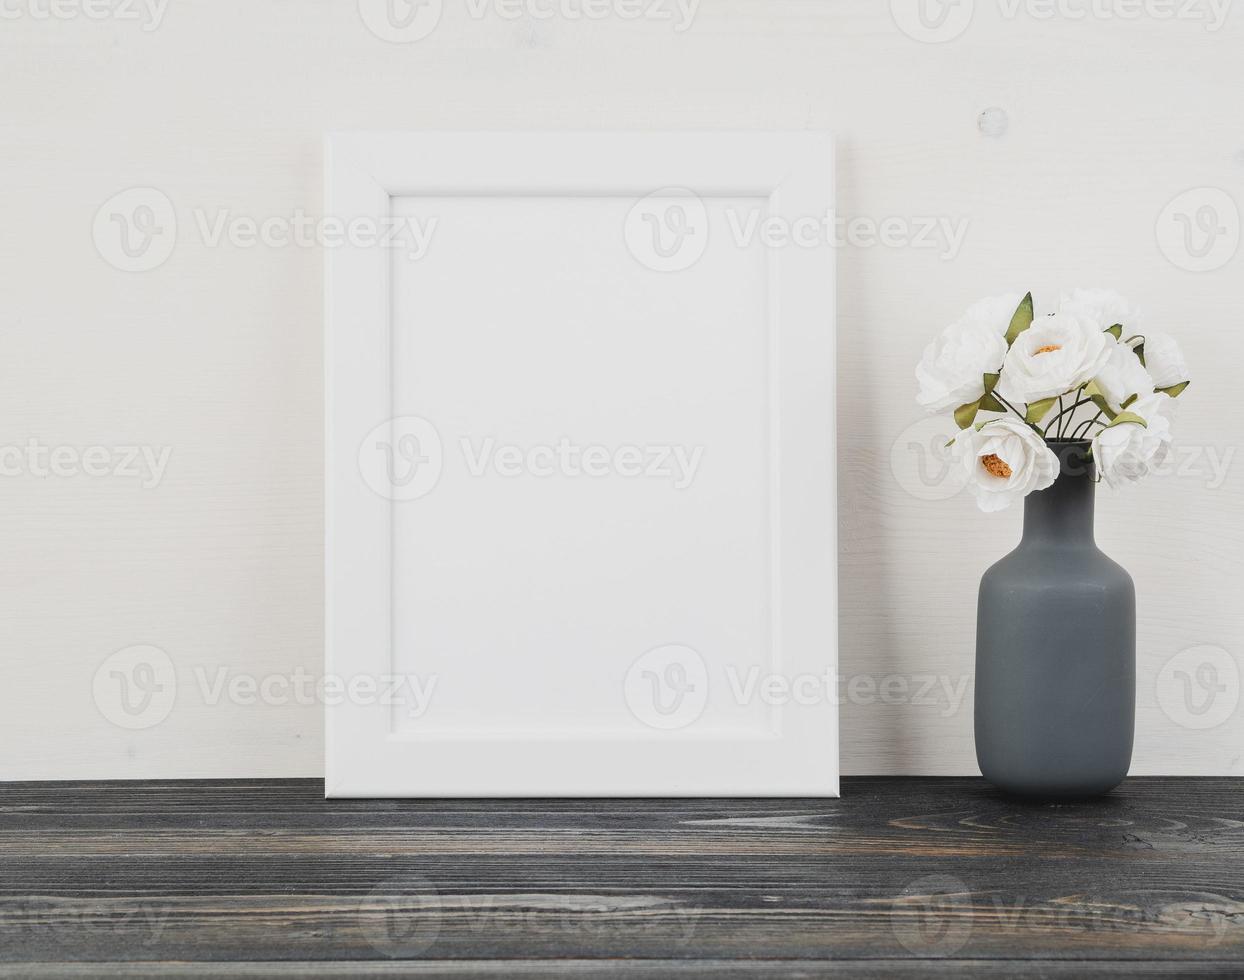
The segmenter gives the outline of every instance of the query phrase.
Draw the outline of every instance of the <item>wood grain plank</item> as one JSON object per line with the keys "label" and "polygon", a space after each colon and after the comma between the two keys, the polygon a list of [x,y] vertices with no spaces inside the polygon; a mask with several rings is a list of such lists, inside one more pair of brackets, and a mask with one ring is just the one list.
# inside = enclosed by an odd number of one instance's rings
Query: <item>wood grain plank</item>
{"label": "wood grain plank", "polygon": [[[817,975],[848,962],[1092,961],[1096,964],[1194,961],[1208,972],[1244,961],[1244,825],[1240,779],[1132,779],[1108,798],[1086,803],[1035,804],[1005,798],[978,780],[856,778],[838,800],[323,800],[319,781],[19,783],[0,786],[0,962],[18,964],[207,962],[242,976],[259,961],[593,961],[593,975],[646,975],[639,960],[675,961],[692,974],[705,961],[726,961],[771,976]],[[457,975],[453,963],[426,967],[423,975]]]}
{"label": "wood grain plank", "polygon": [[1163,963],[1124,961],[1065,962],[1051,961],[1006,962],[971,960],[840,960],[836,961],[710,960],[441,960],[437,961],[274,962],[190,963],[180,961],[95,963],[60,962],[14,967],[0,964],[0,977],[20,977],[32,980],[54,980],[58,978],[183,977],[199,980],[239,980],[314,976],[323,980],[379,976],[411,976],[433,980],[469,977],[475,980],[505,980],[516,977],[559,978],[568,977],[598,980],[665,980],[669,978],[756,978],[763,980],[806,980],[823,977],[898,978],[953,977],[1004,977],[1028,980],[1093,976],[1120,977],[1239,977],[1238,963]]}

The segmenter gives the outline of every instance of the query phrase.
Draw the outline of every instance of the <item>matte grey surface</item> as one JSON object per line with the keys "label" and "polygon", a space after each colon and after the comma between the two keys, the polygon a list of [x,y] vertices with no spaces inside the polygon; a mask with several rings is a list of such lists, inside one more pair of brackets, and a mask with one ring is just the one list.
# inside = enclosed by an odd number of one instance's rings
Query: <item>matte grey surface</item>
{"label": "matte grey surface", "polygon": [[977,759],[983,775],[1000,788],[1025,795],[1078,796],[1104,793],[1126,776],[1131,761],[1135,712],[1135,589],[1129,573],[1099,550],[1093,539],[1094,475],[1085,442],[1051,444],[1060,458],[1061,472],[1053,486],[1025,497],[1024,533],[1018,547],[986,571],[980,583],[976,645],[975,734]]}

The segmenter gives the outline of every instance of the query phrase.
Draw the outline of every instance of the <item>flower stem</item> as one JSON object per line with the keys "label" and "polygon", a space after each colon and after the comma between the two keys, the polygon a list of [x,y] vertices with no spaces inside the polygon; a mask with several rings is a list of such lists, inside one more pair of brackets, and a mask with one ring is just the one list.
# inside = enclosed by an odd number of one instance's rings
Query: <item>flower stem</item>
{"label": "flower stem", "polygon": [[1027,424],[1026,416],[1017,409],[1008,401],[999,394],[996,387],[992,393],[994,397],[1008,409],[1014,413]]}
{"label": "flower stem", "polygon": [[[1044,435],[1048,436],[1050,429],[1054,427],[1065,415],[1073,414],[1077,408],[1092,401],[1092,398],[1084,398],[1074,402],[1069,408],[1063,408],[1063,404],[1060,396],[1059,404],[1060,412],[1051,421],[1045,430]],[[1056,438],[1061,438],[1066,429],[1060,426],[1056,431]]]}
{"label": "flower stem", "polygon": [[1083,425],[1079,426],[1076,433],[1073,433],[1073,438],[1083,438],[1094,423],[1099,422],[1102,418],[1104,414],[1104,409],[1094,417],[1086,421]]}

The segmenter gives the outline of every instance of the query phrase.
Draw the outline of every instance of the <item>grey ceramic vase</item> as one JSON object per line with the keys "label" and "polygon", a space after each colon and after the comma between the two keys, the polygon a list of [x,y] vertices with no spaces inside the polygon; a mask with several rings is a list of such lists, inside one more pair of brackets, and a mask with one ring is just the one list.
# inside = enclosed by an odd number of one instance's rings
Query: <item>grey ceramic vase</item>
{"label": "grey ceramic vase", "polygon": [[987,570],[981,581],[978,602],[975,695],[975,743],[979,768],[989,781],[1003,790],[1028,796],[1059,797],[1097,795],[1114,788],[1128,774],[1133,744],[1135,701],[1135,591],[1130,575],[1095,546],[1093,530],[1095,479],[1087,442],[1050,442],[1060,462],[1060,473],[1052,487],[1026,496],[1023,535],[1018,547]]}

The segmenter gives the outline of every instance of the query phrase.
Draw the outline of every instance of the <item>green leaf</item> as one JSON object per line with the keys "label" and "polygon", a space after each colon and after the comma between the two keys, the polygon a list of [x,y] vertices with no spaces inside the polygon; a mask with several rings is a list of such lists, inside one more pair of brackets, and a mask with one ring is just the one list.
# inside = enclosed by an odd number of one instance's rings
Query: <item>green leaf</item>
{"label": "green leaf", "polygon": [[1000,377],[1000,372],[998,373],[986,373],[983,375],[984,387],[984,392],[987,396],[992,393]]}
{"label": "green leaf", "polygon": [[991,392],[987,392],[978,402],[980,410],[999,412],[1005,412],[1006,408]]}
{"label": "green leaf", "polygon": [[1139,393],[1133,393],[1126,398],[1121,404],[1121,409],[1126,409],[1139,398]]}
{"label": "green leaf", "polygon": [[1145,357],[1144,352],[1145,344],[1143,338],[1142,341],[1133,348],[1133,350],[1142,365],[1145,366]]}
{"label": "green leaf", "polygon": [[954,411],[954,418],[956,423],[960,429],[964,429],[971,425],[977,413],[980,404],[980,400],[960,406]]}
{"label": "green leaf", "polygon": [[1032,295],[1029,291],[1021,301],[1010,322],[1005,338],[1009,347],[1022,332],[1029,328],[1034,318],[1034,312]]}
{"label": "green leaf", "polygon": [[1085,394],[1092,400],[1094,405],[1109,419],[1114,419],[1116,414],[1110,406],[1103,393],[1095,380],[1087,383],[1083,389]]}
{"label": "green leaf", "polygon": [[1174,385],[1156,389],[1156,390],[1174,398],[1183,392],[1189,385],[1191,381],[1184,381]]}
{"label": "green leaf", "polygon": [[1131,412],[1124,411],[1117,414],[1104,428],[1108,428],[1122,424],[1138,424],[1143,427],[1147,428],[1147,422],[1140,416]]}
{"label": "green leaf", "polygon": [[1103,331],[1110,334],[1117,340],[1121,339],[1122,329],[1122,324],[1116,324]]}
{"label": "green leaf", "polygon": [[1030,424],[1034,425],[1041,421],[1051,409],[1060,400],[1056,397],[1050,397],[1033,402],[1028,404],[1026,409],[1025,420]]}

